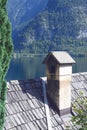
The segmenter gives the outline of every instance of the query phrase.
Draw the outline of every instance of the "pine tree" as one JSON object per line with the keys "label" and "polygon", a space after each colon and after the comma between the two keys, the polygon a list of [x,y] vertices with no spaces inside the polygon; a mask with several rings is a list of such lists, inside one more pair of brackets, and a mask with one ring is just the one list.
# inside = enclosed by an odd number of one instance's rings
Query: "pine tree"
{"label": "pine tree", "polygon": [[3,128],[4,123],[5,107],[5,100],[6,92],[7,88],[6,90],[6,85],[5,76],[8,69],[10,60],[12,56],[13,48],[11,34],[11,30],[9,21],[8,16],[6,10],[6,4],[7,0],[0,0],[0,130],[4,129]]}

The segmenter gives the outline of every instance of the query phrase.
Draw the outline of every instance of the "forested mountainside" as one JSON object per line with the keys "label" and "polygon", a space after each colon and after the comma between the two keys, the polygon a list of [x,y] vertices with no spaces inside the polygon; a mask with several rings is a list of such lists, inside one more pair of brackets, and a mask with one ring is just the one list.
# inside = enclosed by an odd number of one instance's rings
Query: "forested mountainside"
{"label": "forested mountainside", "polygon": [[42,10],[46,7],[48,0],[8,0],[7,7],[8,12],[10,19],[12,23],[13,30],[19,28],[17,27],[21,25],[22,27],[23,28],[30,20],[36,16],[37,16],[37,14],[42,11],[44,11]]}
{"label": "forested mountainside", "polygon": [[[21,23],[22,20],[23,22],[13,29],[13,38],[15,46],[15,50],[19,52],[40,53],[45,53],[51,50],[65,50],[72,54],[77,54],[82,55],[87,53],[87,0],[48,0],[48,4],[46,0],[45,3],[44,7],[42,7],[42,9],[40,5],[40,10],[38,5],[38,13],[37,11],[36,15],[32,15],[32,18],[27,18],[27,20],[26,21],[26,17],[28,17],[28,14],[25,14],[23,19],[21,19],[20,23]],[[20,18],[20,14],[18,17]]]}

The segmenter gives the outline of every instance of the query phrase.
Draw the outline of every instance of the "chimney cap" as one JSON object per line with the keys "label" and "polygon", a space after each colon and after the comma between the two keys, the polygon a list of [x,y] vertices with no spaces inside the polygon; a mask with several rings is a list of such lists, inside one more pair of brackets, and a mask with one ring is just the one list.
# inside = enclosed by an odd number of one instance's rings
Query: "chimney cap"
{"label": "chimney cap", "polygon": [[45,64],[47,63],[50,56],[52,56],[56,59],[59,64],[71,64],[76,63],[74,59],[65,51],[51,51],[45,58],[42,63]]}

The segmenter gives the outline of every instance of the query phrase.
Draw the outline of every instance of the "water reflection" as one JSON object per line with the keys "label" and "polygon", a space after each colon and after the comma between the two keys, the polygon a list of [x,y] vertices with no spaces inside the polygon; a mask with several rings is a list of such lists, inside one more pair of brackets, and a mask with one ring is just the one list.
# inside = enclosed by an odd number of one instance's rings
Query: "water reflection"
{"label": "water reflection", "polygon": [[34,78],[38,78],[42,76],[45,76],[45,67],[46,66],[42,65],[42,61],[44,58],[44,56],[36,56],[32,57],[27,57],[13,58],[10,65],[6,78],[6,80],[19,79],[27,79]]}
{"label": "water reflection", "polygon": [[[42,77],[40,76],[45,76],[45,65],[42,64],[42,62],[45,56],[34,56],[32,57],[21,57],[13,58],[10,65],[6,78],[6,80],[24,79],[37,78]],[[76,64],[73,65],[73,73],[82,72],[86,72],[87,70],[87,57],[80,57],[74,58],[73,56],[74,60],[75,58]]]}
{"label": "water reflection", "polygon": [[83,72],[87,72],[87,57],[74,57],[74,58],[76,62],[77,63],[73,65],[73,73]]}

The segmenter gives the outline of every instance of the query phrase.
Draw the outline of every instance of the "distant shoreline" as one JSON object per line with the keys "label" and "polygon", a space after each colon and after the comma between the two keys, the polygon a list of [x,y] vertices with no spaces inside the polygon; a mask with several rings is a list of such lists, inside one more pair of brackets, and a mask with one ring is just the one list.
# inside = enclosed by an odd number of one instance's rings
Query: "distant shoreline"
{"label": "distant shoreline", "polygon": [[24,54],[18,53],[14,53],[13,56],[14,58],[19,57],[31,57],[38,56],[42,56],[43,55],[44,56],[48,54],[46,53],[39,54],[31,53]]}
{"label": "distant shoreline", "polygon": [[[44,56],[48,54],[46,53],[41,53],[43,54],[39,53],[38,54],[32,53],[24,53],[26,54],[22,53],[24,54],[20,53],[13,53],[13,56],[14,58],[19,57],[29,57],[40,56]],[[87,54],[75,54],[69,53],[71,56],[76,57],[87,57]]]}

